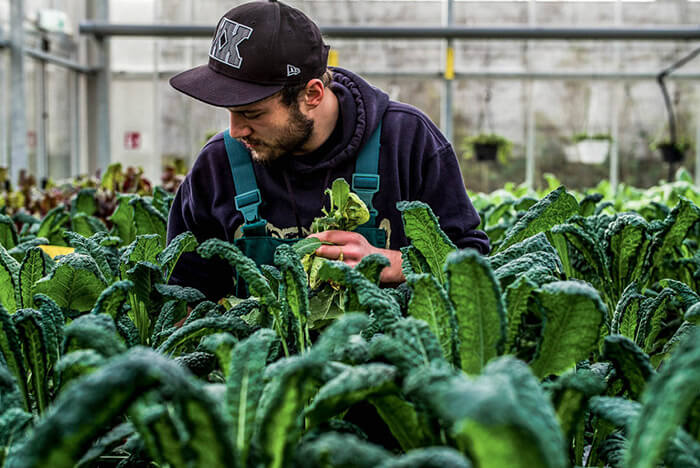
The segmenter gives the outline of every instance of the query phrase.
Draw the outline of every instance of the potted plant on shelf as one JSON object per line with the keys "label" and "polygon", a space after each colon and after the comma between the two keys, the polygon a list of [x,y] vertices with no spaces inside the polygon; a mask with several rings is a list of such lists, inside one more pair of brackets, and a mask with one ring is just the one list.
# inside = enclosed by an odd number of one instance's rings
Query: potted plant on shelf
{"label": "potted plant on shelf", "polygon": [[466,160],[473,156],[479,161],[492,161],[497,160],[502,163],[506,163],[510,156],[512,149],[512,144],[509,140],[502,136],[495,134],[481,133],[477,135],[465,138],[462,145],[463,155]]}
{"label": "potted plant on shelf", "polygon": [[572,139],[575,145],[579,162],[586,164],[600,164],[604,163],[608,155],[612,138],[608,133],[599,133],[591,134],[583,132],[574,135]]}
{"label": "potted plant on shelf", "polygon": [[658,150],[661,155],[663,161],[669,163],[676,163],[681,162],[684,158],[685,153],[689,150],[691,145],[688,141],[682,140],[676,141],[674,142],[670,140],[661,140],[650,143],[650,149],[654,150]]}

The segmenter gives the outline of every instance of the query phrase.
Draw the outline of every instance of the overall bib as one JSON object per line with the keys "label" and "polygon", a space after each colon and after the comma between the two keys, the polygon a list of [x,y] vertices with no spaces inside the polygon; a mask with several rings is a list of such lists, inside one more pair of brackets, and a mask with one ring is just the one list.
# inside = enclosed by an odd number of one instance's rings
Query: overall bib
{"label": "overall bib", "polygon": [[[229,131],[224,131],[224,137],[226,150],[232,173],[235,192],[235,208],[243,214],[242,237],[235,240],[234,244],[247,256],[255,261],[258,266],[266,264],[273,265],[274,253],[276,248],[283,243],[292,244],[301,239],[283,239],[270,236],[266,228],[267,221],[259,217],[258,208],[262,201],[261,195],[257,185],[250,154],[243,144],[231,137]],[[385,249],[387,232],[377,226],[377,210],[373,208],[372,201],[374,195],[379,189],[378,163],[380,144],[381,122],[361,151],[357,159],[351,183],[351,190],[357,194],[367,206],[370,212],[370,220],[354,230],[366,238],[371,245]],[[235,274],[235,296],[242,298],[247,297],[248,293],[244,281]]]}

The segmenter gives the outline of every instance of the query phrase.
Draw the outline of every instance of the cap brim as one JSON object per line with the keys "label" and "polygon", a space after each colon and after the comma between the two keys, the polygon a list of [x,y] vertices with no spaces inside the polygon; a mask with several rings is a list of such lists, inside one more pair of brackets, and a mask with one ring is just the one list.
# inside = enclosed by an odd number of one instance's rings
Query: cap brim
{"label": "cap brim", "polygon": [[210,105],[221,107],[233,107],[245,105],[258,101],[270,96],[283,88],[283,84],[263,85],[234,79],[214,71],[206,65],[202,65],[175,75],[169,81],[174,88],[185,94]]}

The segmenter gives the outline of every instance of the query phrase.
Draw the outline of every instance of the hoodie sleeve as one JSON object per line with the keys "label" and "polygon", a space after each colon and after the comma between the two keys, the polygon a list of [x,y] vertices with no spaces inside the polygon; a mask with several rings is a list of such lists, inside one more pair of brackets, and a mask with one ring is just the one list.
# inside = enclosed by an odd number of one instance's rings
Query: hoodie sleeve
{"label": "hoodie sleeve", "polygon": [[[210,238],[226,238],[223,228],[210,213],[212,190],[210,186],[213,179],[207,176],[208,172],[199,159],[178,190],[169,213],[167,233],[167,239],[168,243],[180,233],[188,231],[192,232],[200,244]],[[231,292],[233,288],[232,269],[228,264],[220,260],[207,260],[202,258],[195,252],[188,252],[181,256],[170,278],[170,284],[193,287],[200,290],[210,300],[215,302]]]}
{"label": "hoodie sleeve", "polygon": [[467,194],[456,155],[451,145],[447,142],[432,152],[427,151],[423,160],[421,184],[416,198],[428,204],[438,218],[441,227],[458,248],[472,247],[485,255],[490,251],[490,245],[488,237],[483,231],[477,229],[480,223],[480,217]]}

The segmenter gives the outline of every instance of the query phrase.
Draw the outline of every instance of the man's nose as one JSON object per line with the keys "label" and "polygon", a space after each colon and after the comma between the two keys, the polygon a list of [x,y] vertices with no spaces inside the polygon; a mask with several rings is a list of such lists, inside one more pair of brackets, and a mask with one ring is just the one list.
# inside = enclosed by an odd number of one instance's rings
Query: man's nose
{"label": "man's nose", "polygon": [[229,124],[229,128],[230,134],[232,138],[241,138],[250,135],[252,132],[249,126],[244,118],[233,113],[230,113]]}

